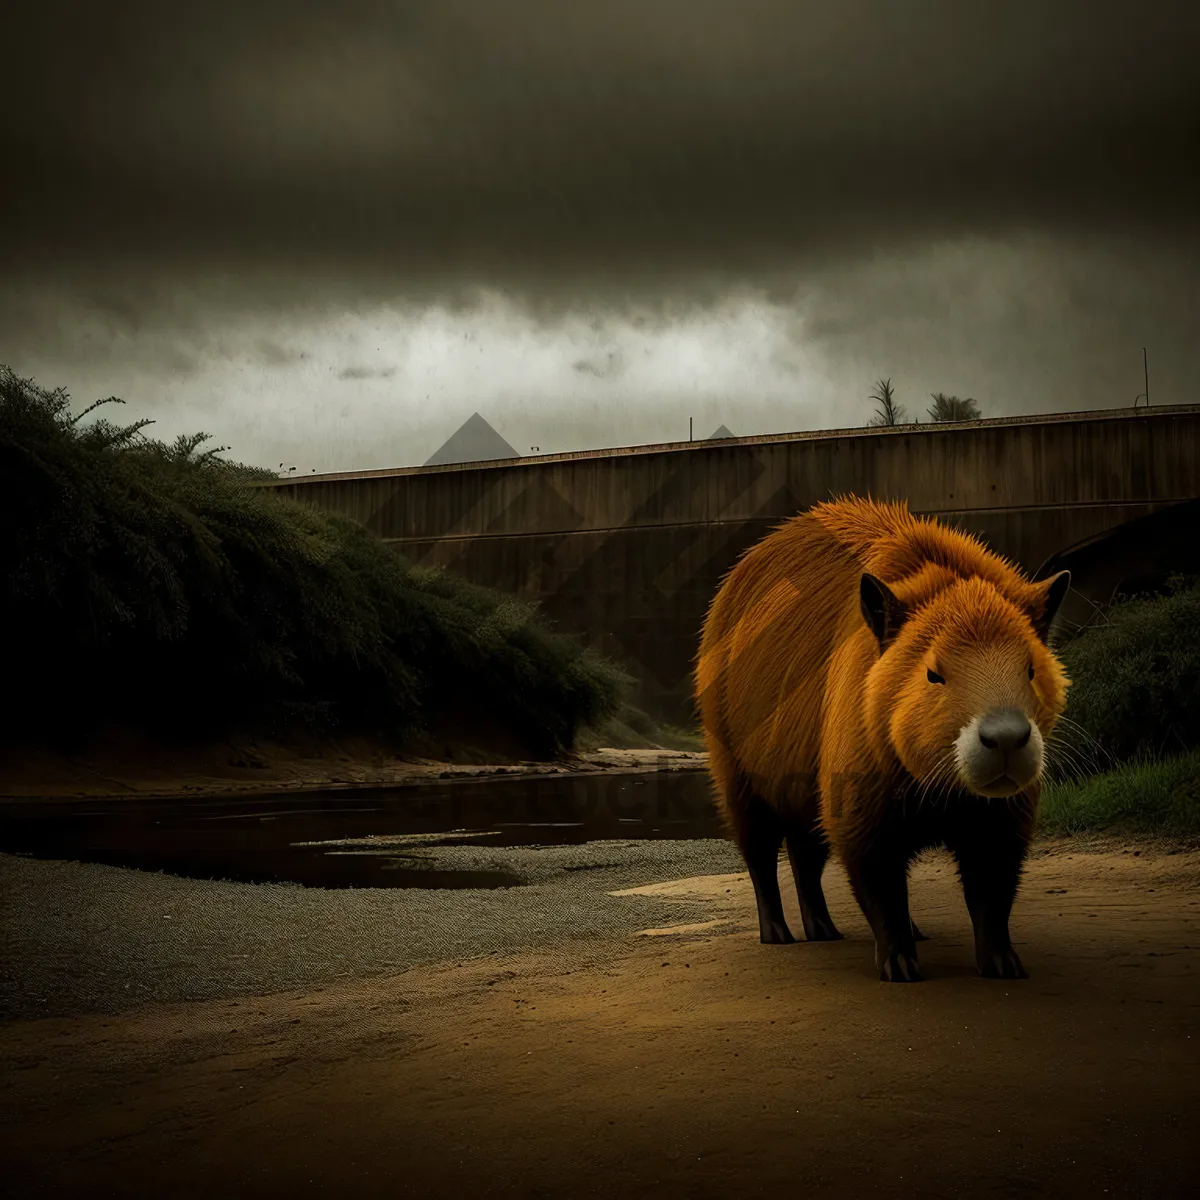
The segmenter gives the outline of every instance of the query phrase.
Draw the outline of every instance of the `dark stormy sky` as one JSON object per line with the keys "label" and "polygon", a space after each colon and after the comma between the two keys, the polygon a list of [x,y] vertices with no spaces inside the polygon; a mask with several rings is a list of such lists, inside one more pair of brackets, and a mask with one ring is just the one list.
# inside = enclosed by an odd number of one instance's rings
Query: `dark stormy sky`
{"label": "dark stormy sky", "polygon": [[84,402],[117,393],[162,436],[204,428],[247,461],[331,470],[420,463],[475,409],[521,451],[627,444],[709,433],[722,421],[739,434],[862,423],[874,379],[890,375],[909,411],[923,412],[934,389],[976,397],[989,415],[1127,405],[1141,389],[1141,346],[1149,346],[1152,401],[1195,401],[1200,368],[1199,7],[1183,2],[808,0],[344,0],[125,0],[115,3],[38,0],[12,21],[0,88],[6,214],[0,222],[0,361]]}

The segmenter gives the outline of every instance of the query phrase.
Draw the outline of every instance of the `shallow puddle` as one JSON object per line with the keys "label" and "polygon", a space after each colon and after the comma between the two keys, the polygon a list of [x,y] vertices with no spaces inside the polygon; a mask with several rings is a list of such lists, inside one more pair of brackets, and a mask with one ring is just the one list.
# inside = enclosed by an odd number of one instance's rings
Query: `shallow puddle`
{"label": "shallow puddle", "polygon": [[422,866],[421,847],[478,844],[500,847],[577,844],[601,840],[657,838],[680,839],[722,837],[706,771],[665,770],[638,774],[516,777],[335,790],[297,795],[79,801],[0,801],[0,850],[43,858],[98,863],[205,879],[302,884],[309,887],[498,888],[521,886],[523,878],[504,871],[443,870]]}

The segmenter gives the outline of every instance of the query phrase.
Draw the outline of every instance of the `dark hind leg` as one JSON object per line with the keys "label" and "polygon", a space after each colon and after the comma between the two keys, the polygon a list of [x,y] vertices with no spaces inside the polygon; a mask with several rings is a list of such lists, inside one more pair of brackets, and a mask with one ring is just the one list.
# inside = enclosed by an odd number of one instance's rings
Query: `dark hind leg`
{"label": "dark hind leg", "polygon": [[928,935],[924,935],[910,918],[913,941],[918,941],[929,940]]}
{"label": "dark hind leg", "polygon": [[839,940],[842,936],[833,922],[828,910],[822,887],[822,874],[828,858],[828,846],[820,830],[794,820],[786,826],[786,843],[799,903],[806,939],[810,941]]}
{"label": "dark hind leg", "polygon": [[785,920],[778,878],[778,860],[784,834],[784,825],[778,813],[758,796],[752,796],[746,805],[738,831],[738,840],[754,889],[758,913],[761,942],[765,944],[790,944],[796,941]]}

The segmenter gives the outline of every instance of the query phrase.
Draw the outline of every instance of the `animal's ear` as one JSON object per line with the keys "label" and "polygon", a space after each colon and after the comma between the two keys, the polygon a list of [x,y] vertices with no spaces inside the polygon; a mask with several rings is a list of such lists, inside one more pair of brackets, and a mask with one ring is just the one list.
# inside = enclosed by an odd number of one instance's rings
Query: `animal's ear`
{"label": "animal's ear", "polygon": [[905,607],[885,583],[869,573],[863,573],[860,583],[860,604],[863,618],[876,637],[882,653],[894,639],[907,615]]}
{"label": "animal's ear", "polygon": [[1047,639],[1053,621],[1070,587],[1071,575],[1069,571],[1063,569],[1041,585],[1041,610],[1031,614],[1032,622],[1038,637],[1043,641]]}

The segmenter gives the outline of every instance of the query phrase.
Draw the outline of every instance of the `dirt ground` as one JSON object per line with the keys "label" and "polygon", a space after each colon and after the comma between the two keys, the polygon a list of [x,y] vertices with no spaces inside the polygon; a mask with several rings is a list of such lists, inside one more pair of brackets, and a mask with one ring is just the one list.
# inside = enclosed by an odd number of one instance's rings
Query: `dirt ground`
{"label": "dirt ground", "polygon": [[492,956],[296,993],[144,1008],[124,1015],[9,1022],[1,1028],[0,1168],[13,1196],[649,1196],[1196,1197],[1200,1160],[1194,1135],[1200,1111],[1200,854],[1052,846],[1033,859],[1014,919],[1014,936],[1032,976],[1023,982],[982,981],[971,970],[969,927],[951,864],[937,855],[914,869],[913,916],[932,938],[920,947],[926,983],[888,986],[875,979],[867,930],[836,867],[830,867],[828,894],[846,941],[770,948],[758,944],[746,876],[706,876],[632,891],[708,901],[712,917],[549,955]]}

